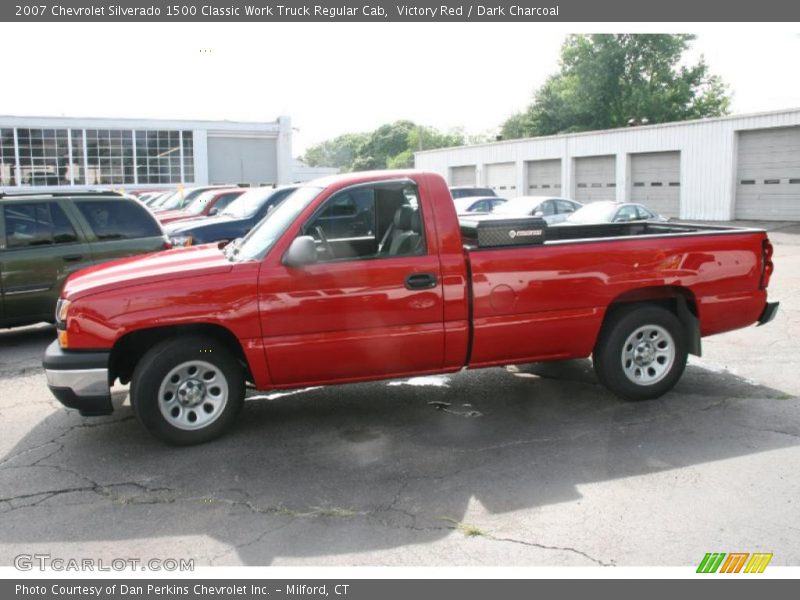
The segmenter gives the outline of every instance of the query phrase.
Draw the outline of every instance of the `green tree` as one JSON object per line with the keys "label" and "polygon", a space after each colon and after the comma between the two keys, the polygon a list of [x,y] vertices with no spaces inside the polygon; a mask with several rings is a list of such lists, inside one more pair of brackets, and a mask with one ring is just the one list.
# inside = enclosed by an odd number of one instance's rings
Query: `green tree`
{"label": "green tree", "polygon": [[346,134],[310,147],[302,159],[311,166],[330,166],[337,167],[345,171],[354,171],[391,168],[404,168],[413,167],[414,161],[413,155],[415,151],[439,148],[464,144],[464,134],[459,131],[442,132],[434,128],[419,125],[407,120],[401,120],[383,125],[369,133],[363,134]]}
{"label": "green tree", "polygon": [[694,66],[680,63],[694,35],[648,34],[598,34],[569,36],[562,47],[559,72],[549,77],[535,95],[534,101],[524,112],[513,115],[502,124],[501,131],[505,138],[513,138],[622,127],[631,123],[659,123],[698,118],[722,116],[728,113],[730,100],[727,88],[717,76],[712,75],[702,57]]}
{"label": "green tree", "polygon": [[303,156],[303,162],[310,166],[336,167],[345,170],[349,170],[353,162],[359,154],[360,149],[364,144],[369,134],[365,133],[347,133],[309,148]]}

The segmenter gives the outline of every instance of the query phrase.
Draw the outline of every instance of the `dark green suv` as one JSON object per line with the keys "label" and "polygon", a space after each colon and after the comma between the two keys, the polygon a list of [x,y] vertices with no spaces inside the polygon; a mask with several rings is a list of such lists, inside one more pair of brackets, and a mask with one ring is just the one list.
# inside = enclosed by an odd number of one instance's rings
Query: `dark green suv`
{"label": "dark green suv", "polygon": [[81,193],[59,194],[38,194],[0,195],[0,327],[9,327],[54,320],[55,306],[67,276],[76,270],[113,259],[162,250],[169,247],[169,243],[155,217],[139,202],[131,198],[111,193]]}

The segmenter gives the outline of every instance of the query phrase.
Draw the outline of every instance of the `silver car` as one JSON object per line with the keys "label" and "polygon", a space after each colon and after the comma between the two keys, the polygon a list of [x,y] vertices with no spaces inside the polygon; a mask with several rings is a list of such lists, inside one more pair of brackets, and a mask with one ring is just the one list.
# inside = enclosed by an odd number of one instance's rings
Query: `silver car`
{"label": "silver car", "polygon": [[530,216],[541,217],[550,225],[565,221],[570,215],[583,207],[581,203],[565,198],[542,196],[521,196],[510,200],[495,208],[492,214],[511,216]]}
{"label": "silver car", "polygon": [[646,221],[668,221],[668,219],[640,204],[634,203],[621,203],[610,201],[597,201],[586,205],[566,218],[565,224],[589,224]]}

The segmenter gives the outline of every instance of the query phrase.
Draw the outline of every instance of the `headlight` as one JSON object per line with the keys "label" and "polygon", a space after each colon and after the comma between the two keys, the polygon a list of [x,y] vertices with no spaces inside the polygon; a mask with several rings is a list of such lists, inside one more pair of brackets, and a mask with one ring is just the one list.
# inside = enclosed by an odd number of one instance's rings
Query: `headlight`
{"label": "headlight", "polygon": [[170,238],[170,242],[172,243],[173,247],[186,247],[192,245],[192,236],[187,235],[185,236],[174,236]]}
{"label": "headlight", "polygon": [[69,309],[71,302],[65,299],[59,299],[56,306],[56,323],[66,323],[67,318]]}

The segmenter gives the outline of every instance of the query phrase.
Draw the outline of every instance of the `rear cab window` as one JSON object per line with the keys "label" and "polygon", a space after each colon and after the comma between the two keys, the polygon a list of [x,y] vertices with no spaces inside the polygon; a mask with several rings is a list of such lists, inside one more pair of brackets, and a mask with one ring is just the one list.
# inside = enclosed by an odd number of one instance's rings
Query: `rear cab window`
{"label": "rear cab window", "polygon": [[162,236],[162,231],[154,217],[143,207],[136,202],[122,199],[96,200],[84,200],[76,199],[74,203],[99,241],[133,239]]}

